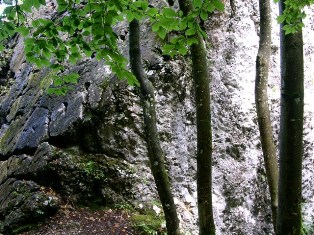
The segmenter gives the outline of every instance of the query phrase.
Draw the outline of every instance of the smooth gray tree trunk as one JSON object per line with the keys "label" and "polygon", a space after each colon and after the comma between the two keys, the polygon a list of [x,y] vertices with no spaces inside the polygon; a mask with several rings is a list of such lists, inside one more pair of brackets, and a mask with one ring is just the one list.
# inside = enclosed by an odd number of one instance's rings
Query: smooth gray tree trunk
{"label": "smooth gray tree trunk", "polygon": [[[210,82],[208,70],[207,54],[202,36],[198,33],[194,36],[197,38],[198,44],[193,44],[190,48],[192,59],[192,65],[194,85],[196,110],[197,134],[197,185],[199,225],[199,235],[215,235],[215,226],[213,216],[212,193],[212,137],[211,116],[210,93]],[[179,6],[184,15],[188,15],[193,9],[192,0],[179,0]]]}
{"label": "smooth gray tree trunk", "polygon": [[271,199],[272,219],[275,232],[276,230],[276,224],[278,201],[278,166],[277,162],[276,149],[273,138],[273,134],[269,109],[267,92],[268,84],[268,75],[271,50],[271,11],[270,0],[259,0],[260,24],[260,35],[259,48],[256,60],[256,68],[255,91],[255,101],[261,142],[268,185]]}
{"label": "smooth gray tree trunk", "polygon": [[142,64],[140,48],[140,29],[138,20],[133,20],[129,26],[129,52],[131,68],[133,72],[140,84],[140,95],[143,109],[144,123],[144,128],[148,150],[148,154],[150,162],[150,166],[156,185],[158,193],[163,209],[165,215],[167,231],[167,235],[180,235],[179,224],[176,208],[171,190],[169,179],[166,169],[165,169],[163,153],[161,148],[156,124],[157,122],[155,106],[154,89],[150,81],[149,81],[144,73]]}

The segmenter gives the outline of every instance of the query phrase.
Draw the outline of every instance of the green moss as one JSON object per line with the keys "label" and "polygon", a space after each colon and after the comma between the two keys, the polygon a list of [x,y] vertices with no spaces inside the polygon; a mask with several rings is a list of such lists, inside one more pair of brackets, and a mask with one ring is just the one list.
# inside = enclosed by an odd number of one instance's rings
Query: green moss
{"label": "green moss", "polygon": [[104,78],[103,82],[100,84],[100,87],[104,90],[105,90],[109,87],[110,83],[110,78]]}
{"label": "green moss", "polygon": [[17,139],[19,137],[20,131],[24,124],[21,119],[17,119],[11,123],[9,127],[5,132],[0,139],[0,154],[4,155],[8,153],[14,147],[11,145],[15,144],[15,140],[14,142],[13,139]]}
{"label": "green moss", "polygon": [[50,71],[45,75],[43,77],[42,74],[36,73],[29,76],[28,82],[26,90],[30,90],[34,95],[34,90],[38,90],[36,97],[38,97],[44,93],[42,92],[46,92],[48,88],[49,88],[53,81],[54,72]]}
{"label": "green moss", "polygon": [[42,78],[41,79],[39,87],[44,91],[45,91],[49,88],[52,83],[53,79],[53,74],[54,76],[53,72],[49,72],[47,75]]}
{"label": "green moss", "polygon": [[145,214],[143,214],[135,213],[131,215],[131,221],[134,229],[138,231],[140,235],[166,235],[166,232],[164,224],[165,224],[165,220],[164,220],[163,216],[156,216],[153,212],[149,212]]}

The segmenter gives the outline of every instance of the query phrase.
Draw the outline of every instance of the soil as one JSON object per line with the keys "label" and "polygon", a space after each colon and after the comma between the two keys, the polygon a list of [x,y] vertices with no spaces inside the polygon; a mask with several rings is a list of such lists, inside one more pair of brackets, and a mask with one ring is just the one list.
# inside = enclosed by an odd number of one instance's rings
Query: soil
{"label": "soil", "polygon": [[106,209],[98,210],[93,210],[89,208],[81,208],[63,207],[57,214],[43,222],[30,231],[21,233],[21,235],[136,235],[140,234],[133,229],[131,224],[130,217],[126,212],[119,210]]}

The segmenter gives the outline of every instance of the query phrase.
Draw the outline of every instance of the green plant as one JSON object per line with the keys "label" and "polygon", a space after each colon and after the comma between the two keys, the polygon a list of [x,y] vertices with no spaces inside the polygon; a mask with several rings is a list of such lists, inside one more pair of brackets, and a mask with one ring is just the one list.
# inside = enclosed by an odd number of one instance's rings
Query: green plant
{"label": "green plant", "polygon": [[104,173],[99,167],[95,161],[91,160],[88,161],[88,162],[81,164],[83,165],[83,169],[86,174],[90,176],[92,176],[96,179],[103,179],[105,177]]}
{"label": "green plant", "polygon": [[163,217],[164,216],[157,216],[153,214],[137,214],[137,213],[132,215],[131,220],[134,228],[142,235],[165,235],[167,234],[165,228],[165,221]]}
{"label": "green plant", "polygon": [[120,210],[126,211],[128,212],[132,212],[134,211],[134,207],[130,204],[126,202],[124,203],[118,203],[114,205],[114,208]]}

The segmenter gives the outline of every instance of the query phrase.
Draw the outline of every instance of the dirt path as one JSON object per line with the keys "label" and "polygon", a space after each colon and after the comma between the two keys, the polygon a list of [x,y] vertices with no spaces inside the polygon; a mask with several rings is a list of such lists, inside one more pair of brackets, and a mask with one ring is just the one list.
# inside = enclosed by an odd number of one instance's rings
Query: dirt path
{"label": "dirt path", "polygon": [[20,233],[23,235],[138,235],[131,226],[130,221],[128,214],[122,211],[108,209],[104,210],[100,210],[94,211],[88,208],[63,208],[54,216],[41,223],[39,227],[29,232]]}

